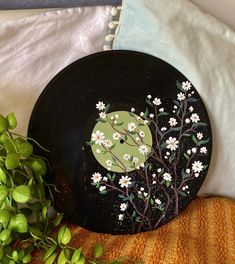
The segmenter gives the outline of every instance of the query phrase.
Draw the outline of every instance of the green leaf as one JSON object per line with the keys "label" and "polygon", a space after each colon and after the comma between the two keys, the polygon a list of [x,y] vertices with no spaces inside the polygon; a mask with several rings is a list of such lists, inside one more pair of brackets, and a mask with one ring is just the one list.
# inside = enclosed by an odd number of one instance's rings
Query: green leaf
{"label": "green leaf", "polygon": [[176,127],[174,128],[170,128],[170,131],[180,131],[181,127]]}
{"label": "green leaf", "polygon": [[93,251],[93,254],[94,258],[100,258],[103,254],[103,246],[99,243],[97,243]]}
{"label": "green leaf", "polygon": [[185,197],[187,196],[183,191],[179,191],[179,195],[180,194]]}
{"label": "green leaf", "polygon": [[42,212],[43,218],[46,219],[47,217],[47,207],[44,206]]}
{"label": "green leaf", "polygon": [[199,146],[209,143],[209,137],[208,139],[200,141],[198,143]]}
{"label": "green leaf", "polygon": [[12,257],[14,261],[18,261],[19,258],[18,253],[15,249],[12,253]]}
{"label": "green leaf", "polygon": [[16,128],[17,124],[17,121],[15,116],[14,113],[9,113],[6,117],[6,119],[8,123],[8,128],[11,129],[12,129]]}
{"label": "green leaf", "polygon": [[71,238],[71,233],[69,228],[65,225],[61,227],[58,233],[57,238],[58,242],[64,245],[66,245],[70,242]]}
{"label": "green leaf", "polygon": [[146,117],[149,115],[149,111],[147,107],[144,114],[145,118]]}
{"label": "green leaf", "polygon": [[97,118],[96,121],[99,122],[106,123],[106,121],[105,120],[101,118]]}
{"label": "green leaf", "polygon": [[184,133],[183,136],[190,137],[191,135],[192,134]]}
{"label": "green leaf", "polygon": [[192,97],[185,100],[188,102],[197,102],[199,100],[195,98],[193,98]]}
{"label": "green leaf", "polygon": [[104,111],[106,114],[110,108],[110,104],[107,104]]}
{"label": "green leaf", "polygon": [[56,217],[53,221],[53,227],[57,227],[60,223],[63,217],[63,213],[61,213],[56,216]]}
{"label": "green leaf", "polygon": [[0,114],[0,133],[2,133],[8,129],[8,123],[6,119],[3,115]]}
{"label": "green leaf", "polygon": [[198,145],[198,141],[196,137],[195,138],[194,134],[192,138],[195,144]]}
{"label": "green leaf", "polygon": [[57,247],[57,245],[54,245],[52,246],[45,252],[43,260],[45,261],[52,256],[55,251]]}
{"label": "green leaf", "polygon": [[121,123],[116,123],[115,126],[121,126],[125,123],[123,122],[119,122]]}
{"label": "green leaf", "polygon": [[57,253],[55,252],[49,257],[48,258],[45,262],[45,264],[54,264],[54,262],[57,256]]}
{"label": "green leaf", "polygon": [[9,211],[5,209],[1,209],[0,212],[0,223],[3,224],[7,224],[9,222],[10,218],[11,215]]}
{"label": "green leaf", "polygon": [[75,250],[72,256],[71,260],[71,264],[76,264],[79,260],[81,256],[82,252],[82,248],[78,248],[80,249]]}
{"label": "green leaf", "polygon": [[59,255],[57,262],[59,264],[64,264],[68,263],[68,261],[66,257],[65,252],[63,249]]}
{"label": "green leaf", "polygon": [[170,114],[166,112],[162,112],[157,115],[159,116],[165,116]]}
{"label": "green leaf", "polygon": [[33,227],[29,227],[29,231],[32,237],[33,237],[37,240],[41,238],[43,235],[41,231],[40,230]]}
{"label": "green leaf", "polygon": [[167,145],[168,144],[164,143],[162,144],[161,145],[161,149],[163,149],[167,147]]}
{"label": "green leaf", "polygon": [[180,104],[177,100],[173,100],[174,103],[178,106],[180,106]]}
{"label": "green leaf", "polygon": [[86,141],[86,144],[90,146],[91,146],[96,142],[92,141],[89,141],[91,142]]}
{"label": "green leaf", "polygon": [[198,123],[194,123],[192,127],[195,128],[204,126],[208,126],[206,125],[208,124],[200,122]]}
{"label": "green leaf", "polygon": [[24,233],[28,232],[28,223],[27,219],[24,214],[19,213],[21,214],[17,214],[13,216],[10,220],[10,222],[8,228],[12,230],[13,231],[20,233]]}
{"label": "green leaf", "polygon": [[22,263],[27,264],[25,263],[30,263],[31,259],[32,259],[31,254],[27,254],[23,257],[22,262]]}
{"label": "green leaf", "polygon": [[18,149],[21,156],[24,156],[22,157],[27,158],[31,156],[33,152],[33,147],[30,143],[26,142],[21,144],[20,143],[19,149]]}
{"label": "green leaf", "polygon": [[189,159],[189,156],[185,153],[184,152],[184,157],[187,159]]}
{"label": "green leaf", "polygon": [[78,261],[77,260],[76,264],[85,264],[86,262],[86,258],[82,255]]}
{"label": "green leaf", "polygon": [[171,183],[170,181],[166,181],[166,187],[170,187]]}
{"label": "green leaf", "polygon": [[113,182],[116,178],[116,174],[114,172],[113,175],[111,179]]}
{"label": "green leaf", "polygon": [[16,168],[20,165],[20,158],[18,154],[16,153],[8,153],[6,157],[5,163],[6,167],[8,170],[12,170]]}
{"label": "green leaf", "polygon": [[7,197],[9,189],[8,191],[8,189],[6,185],[0,185],[0,202],[4,200],[5,200],[6,196]]}
{"label": "green leaf", "polygon": [[26,185],[21,185],[17,187],[13,190],[12,196],[15,201],[19,203],[24,203],[28,202],[31,198],[30,191],[29,187]]}

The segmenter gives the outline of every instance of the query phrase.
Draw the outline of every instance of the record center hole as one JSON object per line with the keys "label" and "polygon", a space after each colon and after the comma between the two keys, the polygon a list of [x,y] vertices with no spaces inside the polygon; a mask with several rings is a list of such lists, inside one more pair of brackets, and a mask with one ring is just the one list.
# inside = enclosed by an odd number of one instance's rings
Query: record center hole
{"label": "record center hole", "polygon": [[123,144],[124,142],[123,138],[122,140],[121,138],[120,143]]}

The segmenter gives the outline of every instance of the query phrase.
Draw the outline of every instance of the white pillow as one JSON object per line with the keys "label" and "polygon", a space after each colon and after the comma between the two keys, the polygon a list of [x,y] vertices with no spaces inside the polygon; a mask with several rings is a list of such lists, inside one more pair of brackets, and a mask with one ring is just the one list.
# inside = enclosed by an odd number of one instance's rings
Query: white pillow
{"label": "white pillow", "polygon": [[120,24],[116,32],[117,35],[114,41],[114,49],[130,49],[149,53],[166,61],[183,73],[193,84],[200,94],[208,110],[211,122],[213,135],[213,150],[212,159],[208,175],[198,195],[219,195],[235,198],[235,84],[235,33],[229,28],[220,22],[210,16],[205,14],[198,8],[187,0],[125,0],[123,3],[123,10],[121,14]]}
{"label": "white pillow", "polygon": [[15,113],[19,123],[17,131],[22,134],[26,135],[29,119],[34,105],[41,92],[48,82],[63,68],[72,62],[86,55],[102,50],[104,38],[108,31],[108,23],[111,19],[111,7],[108,6],[104,7],[89,7],[75,8],[49,12],[13,21],[4,22],[0,24],[0,113],[5,114],[10,111]]}

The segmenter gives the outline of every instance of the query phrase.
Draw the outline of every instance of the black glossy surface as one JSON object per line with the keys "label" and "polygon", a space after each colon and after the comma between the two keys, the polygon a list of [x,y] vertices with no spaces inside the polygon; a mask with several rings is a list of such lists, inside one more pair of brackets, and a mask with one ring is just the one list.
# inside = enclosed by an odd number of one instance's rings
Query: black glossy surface
{"label": "black glossy surface", "polygon": [[[183,82],[188,79],[170,65],[157,58],[141,53],[130,51],[109,51],[91,55],[75,62],[64,69],[49,83],[39,98],[32,113],[28,131],[29,136],[35,138],[38,142],[51,151],[49,158],[52,169],[51,173],[48,177],[48,181],[53,182],[61,192],[56,197],[56,207],[65,212],[71,222],[97,232],[104,232],[116,234],[134,233],[151,229],[154,225],[150,227],[145,223],[140,227],[133,228],[130,220],[118,221],[117,216],[120,212],[119,207],[121,202],[115,192],[111,192],[106,195],[102,195],[91,184],[91,176],[94,171],[106,172],[94,158],[90,148],[86,143],[90,138],[98,114],[95,106],[98,101],[110,102],[111,106],[109,112],[122,110],[129,111],[131,107],[135,107],[137,114],[146,109],[145,97],[149,94],[164,100],[164,107],[173,108],[175,98],[177,93],[176,82]],[[190,195],[179,195],[179,210],[175,214],[175,202],[170,204],[166,213],[162,218],[162,212],[158,211],[150,217],[155,224],[159,220],[158,226],[166,222],[185,208],[196,195],[207,173],[208,166],[200,176],[189,182]],[[198,100],[194,108],[207,125],[199,130],[210,139],[207,145],[208,155],[200,159],[209,166],[211,150],[211,132],[208,116],[203,103],[195,89],[195,96]],[[180,173],[186,162],[185,158],[181,154],[176,172]],[[166,199],[160,187],[156,191],[161,197],[162,203],[166,203]],[[181,147],[186,149],[192,147],[182,140]],[[164,187],[168,193],[172,194],[172,189]],[[179,178],[175,180],[175,185],[180,184]],[[167,126],[168,120],[166,115],[165,120]],[[130,177],[136,177],[132,172]],[[132,213],[131,205],[129,207],[130,213]]]}

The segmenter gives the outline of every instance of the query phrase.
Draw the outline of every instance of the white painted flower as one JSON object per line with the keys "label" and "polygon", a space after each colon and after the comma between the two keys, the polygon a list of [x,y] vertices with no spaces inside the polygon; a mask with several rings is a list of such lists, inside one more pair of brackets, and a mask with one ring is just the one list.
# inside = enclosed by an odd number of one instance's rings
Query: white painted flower
{"label": "white painted flower", "polygon": [[168,159],[168,156],[164,156],[165,159]]}
{"label": "white painted flower", "polygon": [[111,148],[113,146],[113,142],[109,139],[105,139],[103,142],[104,146],[108,147],[106,148]]}
{"label": "white painted flower", "polygon": [[131,112],[135,112],[135,108],[131,108]]}
{"label": "white painted flower", "polygon": [[147,197],[148,195],[149,194],[145,192],[143,193],[144,197]]}
{"label": "white painted flower", "polygon": [[191,122],[189,118],[186,118],[185,121],[186,124],[189,124]]}
{"label": "white painted flower", "polygon": [[140,131],[139,134],[140,137],[144,138],[145,136],[145,135],[144,131]]}
{"label": "white painted flower", "polygon": [[138,149],[141,154],[146,155],[148,152],[148,147],[145,145],[140,145]]}
{"label": "white painted flower", "polygon": [[170,154],[170,152],[166,152],[166,155],[169,156]]}
{"label": "white painted flower", "polygon": [[164,108],[160,108],[159,111],[160,112],[164,112]]}
{"label": "white painted flower", "polygon": [[96,142],[95,143],[95,144],[99,144],[100,145],[103,143],[105,138],[104,133],[98,130],[94,133],[92,133],[92,141]]}
{"label": "white painted flower", "polygon": [[194,163],[192,165],[192,169],[194,172],[195,173],[199,173],[203,170],[203,166],[201,161],[194,161]]}
{"label": "white painted flower", "polygon": [[162,132],[167,130],[167,128],[166,127],[162,127],[161,130]]}
{"label": "white painted flower", "polygon": [[100,111],[99,116],[101,119],[105,119],[106,117],[106,113],[105,112],[101,112]]}
{"label": "white painted flower", "polygon": [[207,152],[207,148],[205,147],[201,147],[200,149],[200,153],[206,154]]}
{"label": "white painted flower", "polygon": [[199,177],[199,173],[195,173],[195,176],[196,178]]}
{"label": "white painted flower", "polygon": [[174,109],[177,109],[178,108],[175,104],[174,107]]}
{"label": "white painted flower", "polygon": [[170,125],[171,127],[172,125],[172,127],[177,125],[178,122],[177,122],[175,118],[170,118],[168,122]]}
{"label": "white painted flower", "polygon": [[96,108],[101,111],[104,110],[106,106],[105,105],[102,101],[100,101],[96,104]]}
{"label": "white painted flower", "polygon": [[138,120],[141,120],[141,117],[139,116],[138,115],[136,119]]}
{"label": "white painted flower", "polygon": [[178,145],[179,141],[175,138],[169,137],[167,141],[166,139],[167,148],[171,150],[172,151],[176,150],[178,147]]}
{"label": "white painted flower", "polygon": [[151,183],[154,185],[157,183],[155,180]]}
{"label": "white painted flower", "polygon": [[191,155],[191,150],[189,150],[191,149],[187,150],[187,154],[190,155]]}
{"label": "white painted flower", "polygon": [[191,115],[190,119],[191,119],[193,123],[198,123],[196,122],[200,121],[199,115],[195,113]]}
{"label": "white painted flower", "polygon": [[111,116],[110,119],[113,120],[114,120],[114,116]]}
{"label": "white painted flower", "polygon": [[153,104],[158,106],[161,105],[161,100],[158,98],[154,98],[153,103]]}
{"label": "white painted flower", "polygon": [[133,157],[132,163],[133,162],[134,163],[138,163],[139,159],[137,157]]}
{"label": "white painted flower", "polygon": [[106,164],[109,168],[110,167],[112,166],[112,161],[110,160],[106,160]]}
{"label": "white painted flower", "polygon": [[186,91],[190,90],[191,86],[191,83],[188,81],[184,82],[182,82],[182,89]]}
{"label": "white painted flower", "polygon": [[100,149],[96,149],[96,153],[99,154],[101,153],[101,150]]}
{"label": "white painted flower", "polygon": [[108,178],[107,177],[103,177],[103,181],[107,182],[108,180]]}
{"label": "white painted flower", "polygon": [[177,93],[177,98],[180,102],[181,101],[185,100],[185,96],[181,91],[178,95]]}
{"label": "white painted flower", "polygon": [[147,98],[150,99],[153,97],[149,94],[148,96],[147,94]]}
{"label": "white painted flower", "polygon": [[128,124],[128,131],[133,132],[136,128],[136,124],[133,122],[129,123]]}
{"label": "white painted flower", "polygon": [[121,134],[117,132],[114,132],[112,136],[114,140],[119,140],[121,138]]}
{"label": "white painted flower", "polygon": [[119,214],[118,219],[120,220],[118,221],[123,221],[124,217],[124,214]]}
{"label": "white painted flower", "polygon": [[154,118],[154,114],[151,113],[149,116],[150,118]]}
{"label": "white painted flower", "polygon": [[143,162],[142,164],[141,162],[140,167],[144,168],[145,166]]}
{"label": "white painted flower", "polygon": [[106,188],[106,186],[100,186],[99,189],[100,192],[104,191]]}
{"label": "white painted flower", "polygon": [[141,195],[143,193],[140,191],[138,191],[138,194]]}
{"label": "white painted flower", "polygon": [[114,124],[117,124],[117,120],[114,120]]}
{"label": "white painted flower", "polygon": [[118,119],[119,117],[119,115],[117,114],[115,114],[115,118]]}
{"label": "white painted flower", "polygon": [[127,187],[127,189],[130,184],[131,186],[131,178],[127,176],[122,176],[121,180],[120,178],[119,180],[119,184],[123,189],[123,187]]}
{"label": "white painted flower", "polygon": [[121,211],[125,211],[127,208],[127,204],[125,203],[121,203],[120,208]]}
{"label": "white painted flower", "polygon": [[157,172],[160,173],[162,169],[160,167],[159,169],[158,167]]}
{"label": "white painted flower", "polygon": [[124,160],[130,160],[131,156],[128,154],[124,154],[123,157]]}
{"label": "white painted flower", "polygon": [[172,181],[172,178],[170,174],[168,173],[164,173],[163,175],[163,179],[167,181]]}
{"label": "white painted flower", "polygon": [[203,134],[200,132],[198,134],[197,132],[197,137],[200,141],[203,137]]}
{"label": "white painted flower", "polygon": [[191,94],[189,92],[188,97],[191,97]]}
{"label": "white painted flower", "polygon": [[186,169],[186,173],[189,174],[190,174],[190,169]]}
{"label": "white painted flower", "polygon": [[142,113],[141,111],[140,116],[143,117],[144,115],[143,111]]}
{"label": "white painted flower", "polygon": [[197,148],[193,148],[191,149],[192,153],[196,154],[195,153],[197,152]]}
{"label": "white painted flower", "polygon": [[102,177],[100,173],[96,172],[94,174],[93,172],[91,179],[92,179],[94,183],[99,183],[101,181]]}
{"label": "white painted flower", "polygon": [[155,203],[158,205],[162,205],[160,204],[162,203],[160,199],[156,198],[158,199],[155,199]]}
{"label": "white painted flower", "polygon": [[142,121],[145,123],[143,124],[149,124],[149,121],[147,120]]}
{"label": "white painted flower", "polygon": [[194,109],[191,105],[189,108],[190,113],[191,111],[192,113]]}
{"label": "white painted flower", "polygon": [[191,94],[194,94],[194,91],[192,91]]}
{"label": "white painted flower", "polygon": [[138,137],[137,136],[135,140],[137,141],[140,141],[140,138]]}
{"label": "white painted flower", "polygon": [[142,191],[144,191],[144,188],[142,187],[139,189]]}
{"label": "white painted flower", "polygon": [[171,112],[176,113],[176,111],[174,110]]}
{"label": "white painted flower", "polygon": [[156,176],[155,172],[154,174],[153,172],[152,177],[155,178]]}

